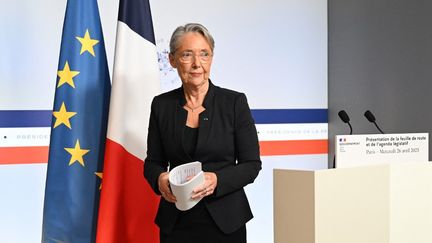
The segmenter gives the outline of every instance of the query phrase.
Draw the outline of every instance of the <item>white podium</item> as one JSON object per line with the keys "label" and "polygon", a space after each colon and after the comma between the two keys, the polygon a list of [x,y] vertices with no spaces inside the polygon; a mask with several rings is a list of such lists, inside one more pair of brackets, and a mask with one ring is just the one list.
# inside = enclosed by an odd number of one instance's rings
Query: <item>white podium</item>
{"label": "white podium", "polygon": [[274,170],[274,238],[276,243],[432,243],[432,163],[426,162],[387,164],[359,167],[342,168],[314,171]]}

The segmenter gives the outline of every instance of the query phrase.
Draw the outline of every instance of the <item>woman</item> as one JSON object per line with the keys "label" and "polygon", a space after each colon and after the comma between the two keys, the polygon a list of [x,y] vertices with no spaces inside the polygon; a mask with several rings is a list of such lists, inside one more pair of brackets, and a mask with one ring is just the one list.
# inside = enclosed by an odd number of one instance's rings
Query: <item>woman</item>
{"label": "woman", "polygon": [[[244,94],[218,87],[212,84],[209,78],[213,56],[214,44],[213,38],[205,27],[199,24],[187,24],[176,29],[171,37],[169,59],[172,66],[176,68],[182,82],[182,87],[155,97],[152,103],[148,137],[148,149],[144,167],[144,175],[155,192],[162,196],[155,222],[160,227],[160,238],[162,243],[175,242],[234,242],[238,243],[246,242],[246,224],[253,216],[243,188],[257,177],[261,167],[256,129]],[[194,189],[192,199],[203,198],[200,202],[188,211],[180,211],[175,206],[176,199],[170,190],[167,169],[193,161],[201,161],[205,179],[202,185]]]}

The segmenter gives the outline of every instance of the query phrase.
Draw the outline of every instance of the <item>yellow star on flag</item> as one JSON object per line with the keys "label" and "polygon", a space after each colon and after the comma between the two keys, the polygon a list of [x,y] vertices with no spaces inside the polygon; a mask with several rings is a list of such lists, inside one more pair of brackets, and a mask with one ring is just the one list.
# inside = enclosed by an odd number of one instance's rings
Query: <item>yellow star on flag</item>
{"label": "yellow star on flag", "polygon": [[60,78],[58,82],[57,88],[58,88],[64,84],[66,83],[70,85],[71,87],[75,88],[74,81],[73,83],[73,78],[79,74],[81,72],[77,71],[71,71],[69,65],[67,60],[63,69],[58,71],[58,75]]}
{"label": "yellow star on flag", "polygon": [[[95,172],[95,175],[101,179],[102,181],[103,177],[103,173],[101,172]],[[102,187],[102,183],[101,182],[99,189],[100,191]]]}
{"label": "yellow star on flag", "polygon": [[91,38],[88,29],[87,29],[85,33],[84,37],[76,37],[81,44],[82,45],[81,48],[80,55],[87,51],[94,57],[95,57],[95,53],[93,48],[99,41],[100,40],[92,39]]}
{"label": "yellow star on flag", "polygon": [[69,128],[70,129],[71,129],[71,125],[69,119],[77,114],[77,112],[68,112],[64,103],[63,101],[59,111],[55,111],[54,110],[53,115],[56,119],[53,129],[62,124],[63,124]]}
{"label": "yellow star on flag", "polygon": [[74,148],[64,148],[67,152],[71,154],[69,165],[70,166],[76,162],[77,160],[84,168],[84,161],[83,156],[89,152],[90,150],[85,149],[81,149],[80,144],[78,139],[77,141]]}

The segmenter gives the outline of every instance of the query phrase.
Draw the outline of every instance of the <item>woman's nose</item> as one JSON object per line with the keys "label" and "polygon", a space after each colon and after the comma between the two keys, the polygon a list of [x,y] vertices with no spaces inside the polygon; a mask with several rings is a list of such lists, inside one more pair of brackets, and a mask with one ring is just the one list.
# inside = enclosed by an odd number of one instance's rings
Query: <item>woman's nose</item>
{"label": "woman's nose", "polygon": [[201,67],[201,62],[200,58],[196,55],[193,56],[192,67],[197,68]]}

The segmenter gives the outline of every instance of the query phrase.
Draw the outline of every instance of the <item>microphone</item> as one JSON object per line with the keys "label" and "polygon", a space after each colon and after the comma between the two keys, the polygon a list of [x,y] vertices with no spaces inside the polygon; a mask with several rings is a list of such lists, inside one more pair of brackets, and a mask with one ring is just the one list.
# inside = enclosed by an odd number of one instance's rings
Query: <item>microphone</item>
{"label": "microphone", "polygon": [[377,125],[375,116],[374,116],[370,110],[367,110],[364,114],[364,115],[367,119],[369,122],[373,123],[380,132],[381,134],[385,134],[384,133],[378,125]]}
{"label": "microphone", "polygon": [[350,119],[348,115],[345,111],[346,110],[342,110],[338,112],[338,115],[343,122],[348,124],[350,129],[350,131],[349,135],[352,135],[353,130],[351,125],[350,123]]}
{"label": "microphone", "polygon": [[[348,115],[345,111],[346,110],[342,110],[338,112],[338,115],[343,122],[348,124],[350,129],[350,131],[349,135],[352,135],[353,131],[352,127],[350,123],[350,119]],[[336,152],[333,159],[333,164],[332,168],[336,168]]]}

